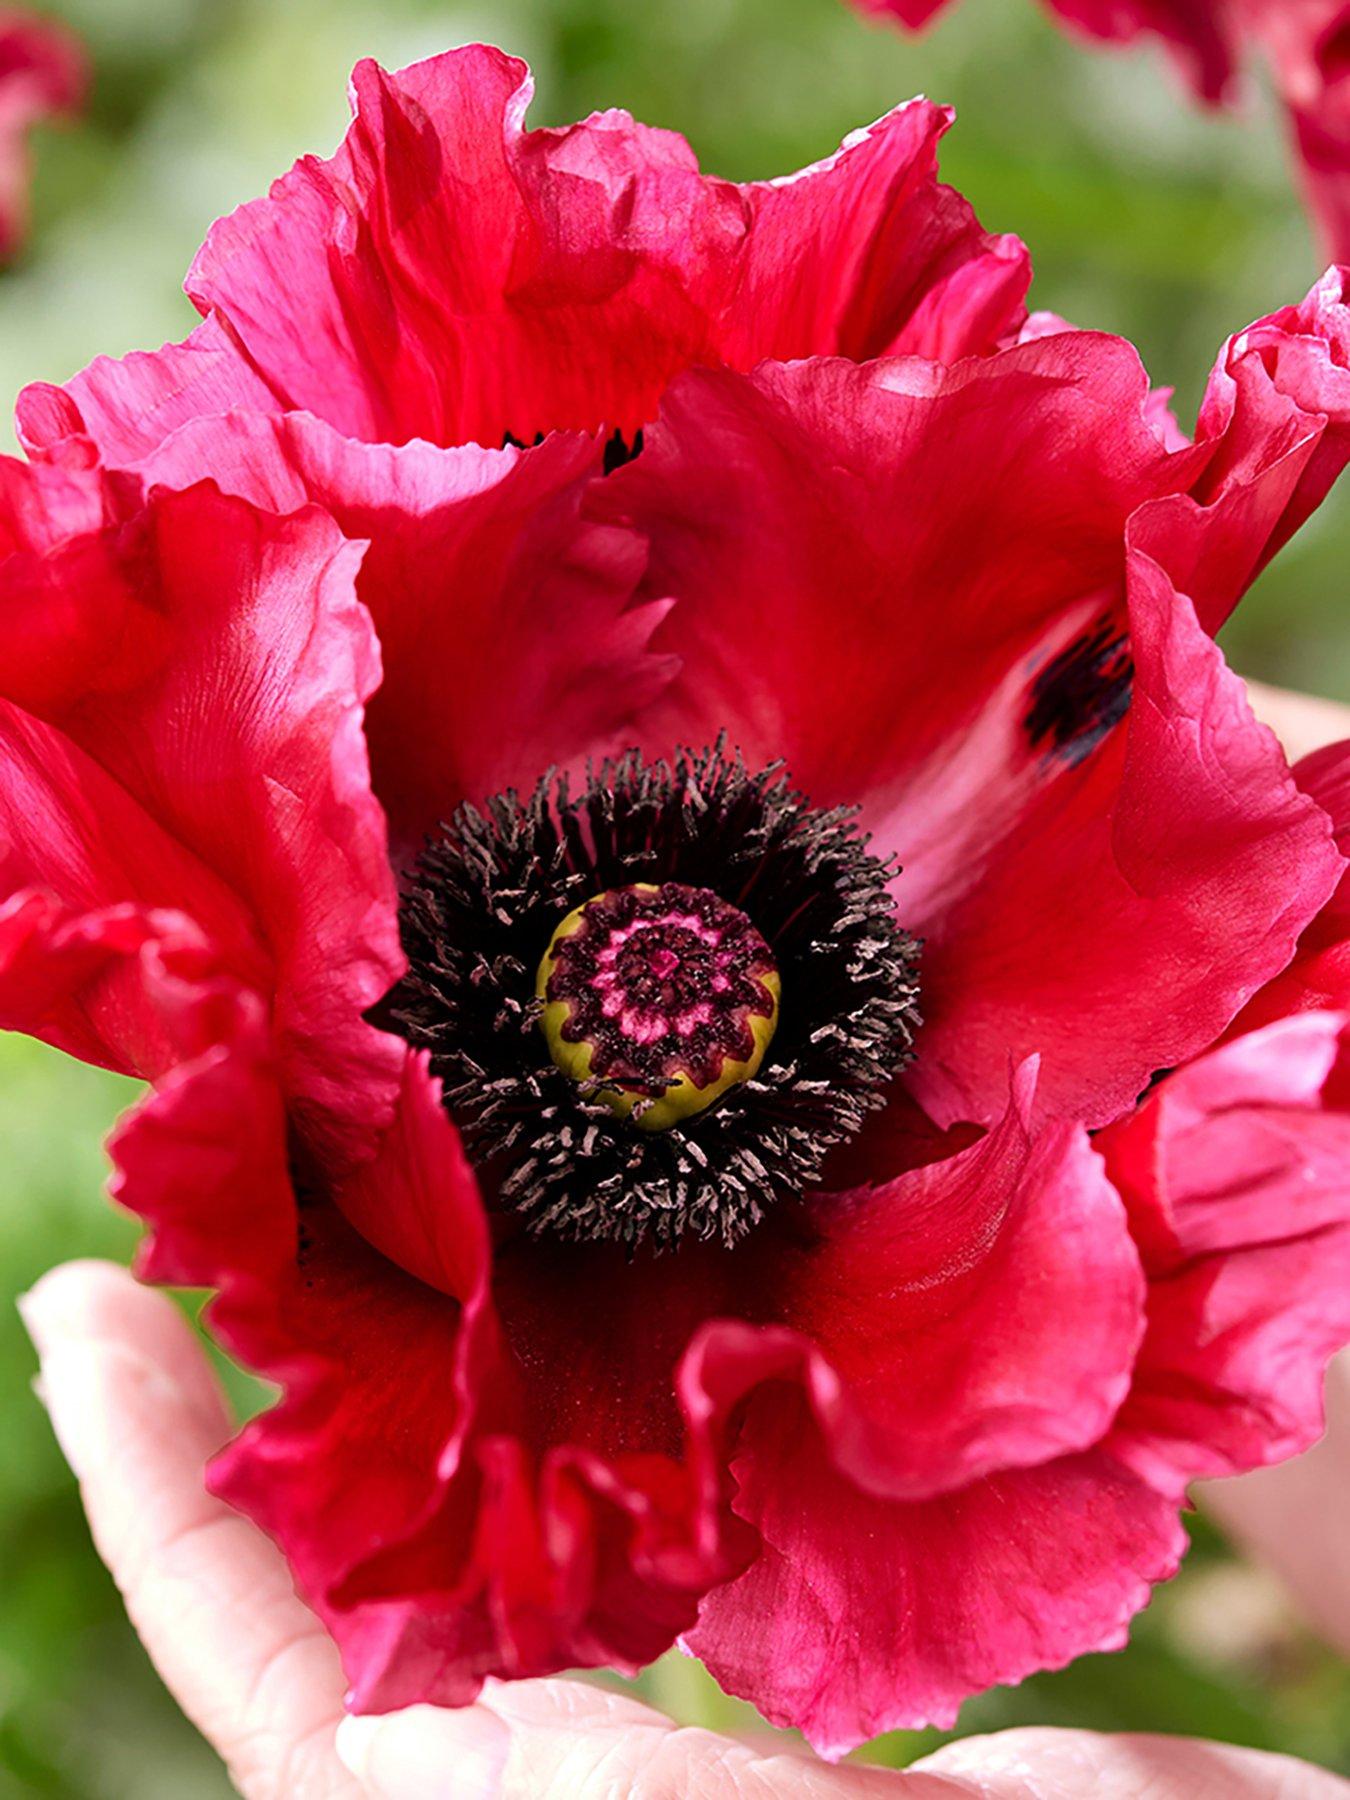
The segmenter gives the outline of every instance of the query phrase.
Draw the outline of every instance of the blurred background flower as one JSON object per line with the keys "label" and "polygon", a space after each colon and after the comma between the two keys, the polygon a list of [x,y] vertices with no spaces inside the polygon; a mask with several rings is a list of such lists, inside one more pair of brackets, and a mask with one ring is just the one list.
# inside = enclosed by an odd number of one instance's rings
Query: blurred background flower
{"label": "blurred background flower", "polygon": [[[1308,287],[1319,260],[1290,186],[1276,104],[1259,92],[1238,115],[1205,115],[1180,106],[1156,51],[1087,57],[1023,0],[966,0],[921,41],[875,29],[836,0],[689,0],[637,9],[630,0],[499,0],[489,8],[436,0],[68,0],[44,10],[82,35],[95,69],[88,109],[72,129],[37,128],[30,240],[0,282],[0,386],[8,403],[26,380],[66,378],[93,356],[183,335],[193,321],[178,284],[211,219],[259,191],[297,153],[333,148],[346,122],[334,100],[353,61],[370,53],[391,67],[464,40],[485,36],[532,60],[540,88],[531,123],[562,122],[611,103],[684,132],[713,171],[747,179],[822,156],[857,122],[920,90],[957,104],[961,120],[944,145],[943,168],[991,230],[1019,230],[1037,259],[1032,304],[1132,337],[1158,383],[1176,384],[1181,417],[1194,409],[1214,349],[1237,319],[1257,317]],[[91,1800],[212,1800],[231,1791],[213,1758],[163,1696],[89,1544],[69,1478],[28,1389],[33,1362],[8,1302],[48,1264],[72,1254],[129,1255],[134,1229],[105,1205],[98,1140],[132,1086],[21,1040],[0,1040],[0,1129],[7,1179],[0,1205],[0,1442],[0,1794]],[[983,1697],[961,1716],[965,1732],[1025,1721],[1188,1732],[1286,1750],[1350,1771],[1350,1670],[1312,1642],[1276,1591],[1202,1527],[1188,1568],[1136,1625],[1131,1649]],[[1350,700],[1350,490],[1341,491],[1262,579],[1224,640],[1242,671]],[[646,1677],[646,1689],[683,1718],[739,1730],[749,1710],[722,1697],[695,1664],[675,1655]],[[898,1764],[928,1749],[936,1734],[897,1734],[868,1753]],[[230,1376],[241,1405],[258,1405],[259,1391]]]}
{"label": "blurred background flower", "polygon": [[9,258],[21,243],[27,231],[31,173],[30,136],[33,126],[42,120],[68,118],[79,110],[85,95],[88,73],[81,41],[57,22],[22,9],[0,8],[0,258]]}
{"label": "blurred background flower", "polygon": [[[1350,67],[1346,61],[1350,35],[1350,7],[1345,0],[1183,0],[1182,4],[1153,0],[1045,0],[1050,10],[1087,44],[1115,45],[1153,36],[1175,56],[1178,74],[1206,104],[1231,104],[1241,96],[1242,65],[1259,50],[1267,56],[1278,93],[1288,112],[1289,135],[1300,179],[1330,257],[1343,261],[1350,252]],[[856,0],[867,12],[892,18],[912,29],[920,29],[946,4],[946,0]]]}

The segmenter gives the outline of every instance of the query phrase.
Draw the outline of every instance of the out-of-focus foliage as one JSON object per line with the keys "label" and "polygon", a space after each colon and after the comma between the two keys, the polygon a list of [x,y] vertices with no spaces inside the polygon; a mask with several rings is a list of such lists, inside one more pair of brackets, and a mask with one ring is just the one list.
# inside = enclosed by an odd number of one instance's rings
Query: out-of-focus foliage
{"label": "out-of-focus foliage", "polygon": [[[561,122],[611,104],[689,135],[707,167],[736,178],[780,173],[832,150],[843,133],[920,89],[959,107],[943,166],[991,228],[1017,230],[1031,243],[1039,270],[1033,304],[1133,338],[1158,383],[1176,385],[1183,423],[1225,334],[1303,292],[1318,271],[1309,235],[1293,199],[1273,110],[1258,93],[1246,119],[1204,118],[1180,102],[1170,74],[1154,56],[1088,57],[1048,27],[1027,0],[970,0],[921,41],[864,22],[837,0],[507,0],[490,7],[435,0],[67,0],[50,8],[86,35],[97,69],[90,115],[75,129],[39,133],[34,238],[18,265],[0,279],[0,388],[7,403],[26,380],[63,378],[90,358],[184,334],[193,319],[178,284],[210,219],[258,191],[299,152],[332,148],[345,123],[344,76],[361,54],[396,65],[458,41],[485,36],[530,58],[539,81],[534,123]],[[211,1800],[230,1791],[214,1761],[161,1692],[86,1539],[73,1487],[29,1386],[33,1365],[11,1299],[53,1261],[79,1254],[128,1256],[135,1233],[102,1199],[101,1137],[132,1087],[24,1042],[0,1040],[0,1571],[0,1796],[54,1795],[66,1800]],[[1137,1624],[1131,1648],[972,1702],[961,1718],[964,1731],[1029,1721],[1192,1732],[1285,1749],[1350,1770],[1350,1673],[1302,1634],[1270,1587],[1203,1533],[1185,1572]],[[1350,493],[1332,502],[1262,581],[1228,632],[1229,654],[1249,673],[1350,699]],[[670,1656],[643,1681],[647,1692],[682,1717],[738,1730],[752,1720],[683,1658]],[[870,1753],[898,1764],[922,1753],[934,1737],[897,1733]]]}

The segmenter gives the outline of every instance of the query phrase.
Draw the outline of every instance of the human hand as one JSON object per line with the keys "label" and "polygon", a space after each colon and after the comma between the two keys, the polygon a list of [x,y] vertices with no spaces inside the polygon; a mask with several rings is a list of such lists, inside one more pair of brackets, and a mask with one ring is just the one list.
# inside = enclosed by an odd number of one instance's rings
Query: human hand
{"label": "human hand", "polygon": [[[775,1800],[1070,1800],[1330,1800],[1350,1795],[1350,1782],[1286,1758],[1190,1740],[1033,1729],[954,1743],[904,1773],[823,1763],[678,1725],[635,1700],[579,1681],[490,1682],[476,1705],[453,1711],[421,1706],[380,1718],[344,1717],[342,1676],[333,1643],[295,1594],[283,1558],[251,1524],[205,1492],[201,1467],[231,1433],[231,1423],[206,1356],[172,1303],[108,1264],[74,1263],[45,1276],[22,1305],[42,1363],[41,1385],[59,1440],[80,1481],[95,1541],[126,1599],[129,1612],[167,1686],[220,1754],[248,1800],[440,1800]],[[1210,1502],[1236,1534],[1278,1566],[1327,1635],[1350,1651],[1350,1554],[1337,1524],[1350,1478],[1350,1363],[1333,1370],[1330,1431],[1320,1446],[1292,1464],[1212,1486]],[[1295,756],[1350,731],[1350,714],[1329,704],[1256,689],[1255,702]]]}
{"label": "human hand", "polygon": [[[160,1674],[185,1710],[220,1753],[242,1795],[259,1800],[638,1800],[1045,1800],[1331,1800],[1350,1795],[1350,1783],[1286,1758],[1191,1740],[1025,1729],[953,1744],[905,1773],[823,1763],[684,1727],[625,1696],[574,1680],[490,1683],[477,1704],[455,1712],[422,1706],[380,1718],[344,1718],[342,1673],[331,1641],[295,1594],[281,1554],[247,1521],[205,1491],[201,1467],[231,1433],[231,1423],[206,1356],[172,1302],[110,1264],[69,1264],[42,1278],[22,1306],[41,1359],[41,1389],[62,1447],[79,1478],[95,1541]],[[1319,1480],[1341,1485],[1350,1467],[1349,1391],[1340,1433],[1322,1447]],[[1340,1569],[1344,1604],[1350,1571]]]}

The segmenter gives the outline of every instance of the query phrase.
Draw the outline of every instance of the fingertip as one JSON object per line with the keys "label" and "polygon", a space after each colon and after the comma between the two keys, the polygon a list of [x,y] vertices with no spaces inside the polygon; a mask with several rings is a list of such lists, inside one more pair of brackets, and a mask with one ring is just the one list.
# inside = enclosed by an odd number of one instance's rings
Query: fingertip
{"label": "fingertip", "polygon": [[96,1349],[123,1370],[130,1362],[142,1371],[157,1370],[172,1382],[174,1393],[193,1410],[204,1429],[219,1439],[229,1426],[223,1398],[208,1360],[182,1313],[167,1295],[142,1285],[124,1267],[86,1258],[49,1270],[15,1303],[42,1365],[40,1393],[49,1406],[58,1373],[67,1373],[77,1351]]}
{"label": "fingertip", "polygon": [[115,1314],[124,1304],[124,1288],[136,1285],[126,1270],[105,1261],[81,1259],[54,1267],[41,1275],[31,1288],[16,1299],[17,1310],[40,1355],[54,1340],[74,1335],[87,1336],[91,1319],[111,1310]]}
{"label": "fingertip", "polygon": [[420,1705],[387,1715],[348,1715],[339,1725],[336,1738],[337,1755],[346,1769],[375,1800],[443,1800],[449,1777],[458,1800],[500,1800],[511,1742],[510,1727],[485,1707],[477,1705],[452,1710]]}
{"label": "fingertip", "polygon": [[990,1800],[1073,1800],[1090,1793],[1097,1800],[1135,1800],[1145,1794],[1169,1800],[1313,1800],[1337,1800],[1348,1792],[1340,1777],[1285,1756],[1216,1742],[1153,1734],[1100,1734],[1086,1730],[1049,1727],[1022,1727],[956,1741],[911,1765],[911,1773],[949,1777],[973,1784],[971,1791]]}
{"label": "fingertip", "polygon": [[176,1466],[181,1456],[193,1457],[197,1467],[219,1447],[226,1429],[222,1413],[204,1411],[194,1394],[183,1387],[175,1371],[133,1344],[113,1339],[72,1337],[50,1339],[42,1351],[40,1376],[33,1386],[47,1411],[61,1451],[82,1485],[96,1535],[113,1512],[133,1523],[146,1481],[162,1467]]}

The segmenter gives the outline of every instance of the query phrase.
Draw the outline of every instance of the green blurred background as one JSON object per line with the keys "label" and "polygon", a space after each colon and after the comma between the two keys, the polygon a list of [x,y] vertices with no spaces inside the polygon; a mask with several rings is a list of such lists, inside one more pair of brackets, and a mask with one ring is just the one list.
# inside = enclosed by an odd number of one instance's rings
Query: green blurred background
{"label": "green blurred background", "polygon": [[[183,335],[192,318],[178,284],[211,218],[258,192],[301,151],[331,149],[345,125],[345,74],[362,54],[396,65],[466,39],[487,38],[530,58],[538,81],[534,123],[559,123],[611,104],[686,133],[710,170],[740,178],[778,174],[830,151],[845,132],[919,90],[958,105],[943,172],[970,196],[987,226],[1024,235],[1037,258],[1033,304],[1133,338],[1159,384],[1175,385],[1184,423],[1223,337],[1255,316],[1304,293],[1320,265],[1292,192],[1275,108],[1258,84],[1242,117],[1202,116],[1185,104],[1157,55],[1087,55],[1055,33],[1027,0],[968,0],[921,41],[864,22],[837,0],[503,0],[496,6],[457,6],[450,0],[66,0],[52,10],[83,33],[96,63],[91,112],[77,127],[38,134],[35,227],[29,250],[0,280],[0,387],[7,402],[27,380],[64,378],[92,357]],[[50,1263],[77,1254],[129,1256],[135,1233],[103,1200],[102,1135],[133,1087],[12,1037],[0,1040],[0,1285],[0,1793],[88,1800],[208,1800],[231,1792],[213,1758],[161,1692],[89,1545],[73,1488],[29,1385],[34,1367],[11,1302]],[[1273,1586],[1201,1527],[1187,1568],[1137,1623],[1131,1648],[972,1702],[961,1718],[965,1732],[1029,1721],[1200,1733],[1301,1754],[1350,1772],[1350,1671],[1305,1635]],[[1350,700],[1350,613],[1344,605],[1350,533],[1348,487],[1268,572],[1227,633],[1228,652],[1243,672]],[[740,1729],[754,1724],[749,1710],[722,1698],[696,1665],[671,1656],[642,1685],[681,1718]],[[894,1734],[867,1753],[898,1765],[930,1748],[936,1734]]]}

